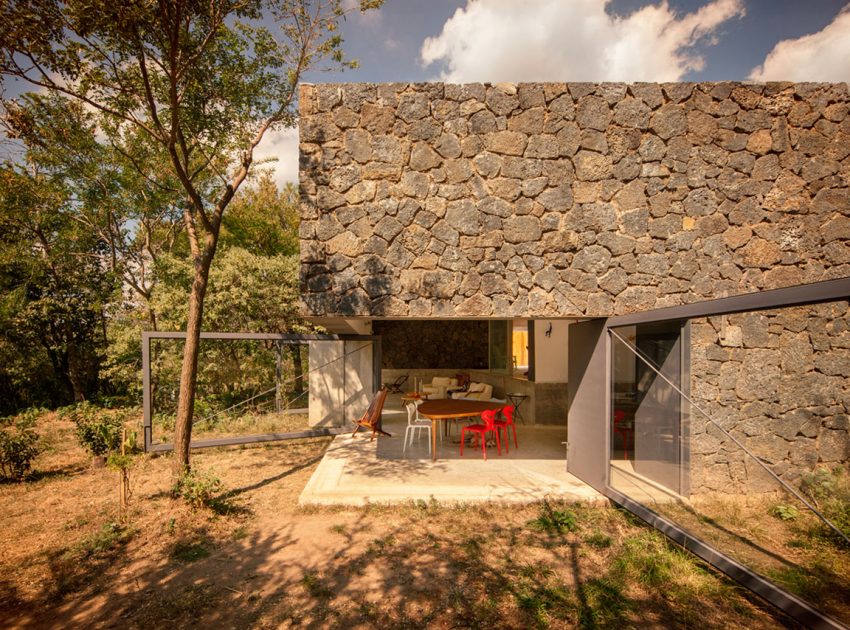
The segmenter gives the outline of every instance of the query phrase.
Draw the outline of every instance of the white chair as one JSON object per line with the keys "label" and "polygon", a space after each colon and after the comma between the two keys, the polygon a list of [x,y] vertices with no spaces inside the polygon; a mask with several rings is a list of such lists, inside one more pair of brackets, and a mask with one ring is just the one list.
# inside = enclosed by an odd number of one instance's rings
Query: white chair
{"label": "white chair", "polygon": [[408,424],[405,430],[403,452],[404,454],[409,443],[412,447],[413,439],[419,430],[427,432],[429,455],[431,454],[431,421],[420,419],[418,412],[418,404],[421,404],[421,400],[417,402],[411,402],[405,405],[408,415]]}

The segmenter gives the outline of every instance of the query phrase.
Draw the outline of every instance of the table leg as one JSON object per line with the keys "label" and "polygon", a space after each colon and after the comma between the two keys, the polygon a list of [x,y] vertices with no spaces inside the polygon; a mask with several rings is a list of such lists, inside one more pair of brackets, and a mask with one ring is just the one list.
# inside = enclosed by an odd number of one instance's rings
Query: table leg
{"label": "table leg", "polygon": [[432,450],[431,448],[432,456],[432,461],[436,461],[437,446],[437,439],[436,441],[438,427],[437,426],[437,420],[432,418],[431,420],[432,426],[431,434]]}

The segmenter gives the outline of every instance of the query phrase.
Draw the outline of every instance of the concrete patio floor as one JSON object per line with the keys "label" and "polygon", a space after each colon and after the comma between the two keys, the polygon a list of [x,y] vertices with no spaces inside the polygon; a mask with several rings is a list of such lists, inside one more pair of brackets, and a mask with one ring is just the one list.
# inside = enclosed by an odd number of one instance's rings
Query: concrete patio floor
{"label": "concrete patio floor", "polygon": [[463,458],[459,453],[459,427],[439,443],[437,461],[430,460],[426,433],[403,454],[403,445],[406,414],[397,407],[384,408],[383,428],[393,435],[369,441],[368,433],[337,435],[298,499],[302,505],[364,505],[370,503],[399,503],[432,499],[442,503],[503,502],[527,503],[549,498],[573,501],[604,501],[603,496],[565,470],[564,427],[518,424],[517,429],[519,447],[498,455],[495,446],[488,447],[488,461],[483,461],[480,448],[465,447]]}

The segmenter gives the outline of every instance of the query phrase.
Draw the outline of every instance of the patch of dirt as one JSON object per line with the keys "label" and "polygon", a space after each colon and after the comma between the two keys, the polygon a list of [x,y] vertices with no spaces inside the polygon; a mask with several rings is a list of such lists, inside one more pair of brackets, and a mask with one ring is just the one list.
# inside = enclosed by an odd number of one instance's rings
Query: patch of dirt
{"label": "patch of dirt", "polygon": [[[205,450],[193,454],[193,467],[212,471],[226,483],[216,510],[193,510],[170,496],[170,457],[142,455],[131,473],[133,493],[130,512],[123,521],[118,509],[118,473],[104,468],[90,468],[87,455],[74,442],[70,425],[51,418],[43,428],[53,436],[54,448],[36,463],[41,473],[31,482],[0,486],[0,614],[4,626],[24,628],[85,626],[133,628],[206,626],[211,627],[463,627],[682,626],[728,627],[730,622],[756,629],[789,623],[770,608],[616,509],[552,503],[519,506],[490,504],[452,508],[426,503],[387,507],[343,508],[300,508],[296,500],[329,443],[328,439]],[[657,563],[663,584],[642,577],[646,564]],[[641,556],[635,548],[655,550]]]}

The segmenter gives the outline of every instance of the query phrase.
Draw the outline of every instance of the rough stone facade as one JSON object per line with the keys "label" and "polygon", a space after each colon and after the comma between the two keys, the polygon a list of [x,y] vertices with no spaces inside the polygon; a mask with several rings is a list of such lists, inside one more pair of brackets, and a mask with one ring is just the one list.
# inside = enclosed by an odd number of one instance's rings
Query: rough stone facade
{"label": "rough stone facade", "polygon": [[382,369],[438,369],[459,370],[486,369],[488,364],[488,322],[483,320],[428,321],[409,320],[378,320],[373,323],[373,334],[382,335]]}
{"label": "rough stone facade", "polygon": [[[792,482],[818,465],[832,466],[850,461],[850,310],[846,301],[694,320],[691,325],[691,389],[694,401],[780,475]],[[697,412],[691,411],[691,491],[696,494],[709,491],[771,491],[779,488],[755,463],[742,456],[741,450]]]}
{"label": "rough stone facade", "polygon": [[850,275],[850,123],[847,84],[731,83],[670,84],[574,83],[463,85],[403,84],[302,85],[300,103],[302,219],[301,226],[302,296],[307,314],[388,317],[490,317],[607,316]]}

